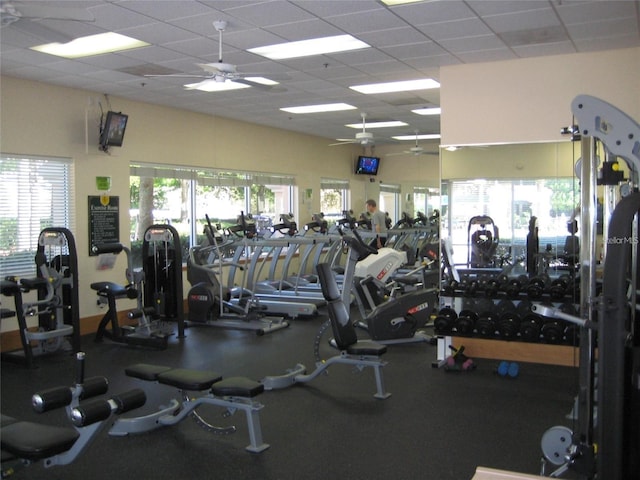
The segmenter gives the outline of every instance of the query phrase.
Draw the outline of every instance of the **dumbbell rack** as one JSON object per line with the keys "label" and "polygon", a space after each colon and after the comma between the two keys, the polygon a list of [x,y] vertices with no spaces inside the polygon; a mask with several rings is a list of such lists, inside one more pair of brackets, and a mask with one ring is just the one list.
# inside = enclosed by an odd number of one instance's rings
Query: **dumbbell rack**
{"label": "dumbbell rack", "polygon": [[464,345],[466,354],[473,357],[572,366],[578,365],[577,342],[578,334],[576,327],[561,320],[544,318],[531,311],[531,307],[538,304],[550,306],[574,315],[579,294],[574,286],[578,283],[569,274],[554,278],[519,276],[501,276],[498,269],[476,269],[458,270],[461,281],[448,283],[442,287],[440,294],[440,310],[434,322],[437,334],[445,347],[438,349],[444,351],[449,344],[455,347]]}

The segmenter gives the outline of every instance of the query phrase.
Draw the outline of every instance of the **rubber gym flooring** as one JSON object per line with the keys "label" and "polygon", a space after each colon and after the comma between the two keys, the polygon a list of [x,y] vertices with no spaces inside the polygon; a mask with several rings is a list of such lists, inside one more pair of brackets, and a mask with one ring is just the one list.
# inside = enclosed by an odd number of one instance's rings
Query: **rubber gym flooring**
{"label": "rubber gym flooring", "polygon": [[[391,346],[385,357],[389,364],[384,368],[386,388],[393,395],[385,400],[376,400],[373,371],[368,368],[360,372],[347,365],[335,365],[311,383],[264,393],[257,398],[266,406],[261,412],[263,440],[272,446],[261,454],[250,454],[243,448],[249,443],[244,413],[240,411],[229,419],[221,416],[222,408],[204,407],[199,410],[207,418],[223,425],[236,424],[239,431],[230,435],[212,435],[189,418],[174,426],[128,437],[110,437],[105,429],[83,455],[71,465],[46,469],[37,464],[16,472],[11,479],[77,480],[127,478],[138,479],[230,479],[237,480],[342,479],[357,480],[399,479],[470,480],[478,465],[533,474],[540,473],[540,439],[547,429],[556,425],[572,426],[566,415],[570,412],[578,386],[577,368],[521,363],[517,379],[496,375],[497,360],[476,359],[477,368],[472,372],[450,373],[432,367],[437,348],[423,343]],[[173,367],[216,370],[226,377],[241,375],[259,380],[267,375],[277,375],[302,362],[310,372],[314,367],[313,341],[325,315],[313,319],[292,321],[290,328],[260,337],[250,332],[200,326],[188,328],[184,339],[171,338],[168,350],[157,351],[109,343],[95,344],[91,336],[83,337],[87,376],[104,375],[109,379],[111,394],[141,386],[148,393],[146,405],[124,416],[136,416],[152,412],[177,394],[173,388],[133,379],[124,375],[124,367],[137,362],[154,363]],[[2,413],[25,420],[64,425],[63,412],[33,413],[29,403],[33,392],[53,386],[73,384],[75,360],[69,353],[37,358],[39,369],[29,370],[3,362],[1,385]]]}

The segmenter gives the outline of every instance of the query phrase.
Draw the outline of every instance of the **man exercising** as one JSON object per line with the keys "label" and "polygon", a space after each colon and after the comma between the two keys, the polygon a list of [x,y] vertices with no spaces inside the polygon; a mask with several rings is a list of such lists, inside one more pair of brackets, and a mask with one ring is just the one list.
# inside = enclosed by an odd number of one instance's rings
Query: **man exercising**
{"label": "man exercising", "polygon": [[371,217],[371,225],[372,231],[376,233],[376,239],[370,244],[378,249],[384,246],[386,239],[387,230],[385,213],[378,210],[376,201],[372,199],[366,200],[366,209]]}

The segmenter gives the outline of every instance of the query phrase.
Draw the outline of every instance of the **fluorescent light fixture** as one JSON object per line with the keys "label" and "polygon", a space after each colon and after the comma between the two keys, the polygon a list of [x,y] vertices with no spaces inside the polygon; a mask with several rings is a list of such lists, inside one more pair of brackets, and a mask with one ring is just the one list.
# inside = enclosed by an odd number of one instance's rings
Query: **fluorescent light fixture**
{"label": "fluorescent light fixture", "polygon": [[187,90],[198,90],[206,92],[215,92],[233,90],[246,88],[250,88],[250,85],[238,83],[231,81],[218,82],[212,79],[208,79],[203,81],[195,83],[183,85]]}
{"label": "fluorescent light fixture", "polygon": [[331,104],[324,104],[304,106],[291,107],[281,108],[280,110],[290,113],[298,114],[313,113],[327,112],[336,111],[351,110],[356,109],[356,107],[348,104],[342,103],[335,103]]}
{"label": "fluorescent light fixture", "polygon": [[424,134],[420,135],[409,135],[393,136],[392,138],[396,140],[402,140],[400,141],[409,140],[427,140],[440,139],[442,135],[438,134]]}
{"label": "fluorescent light fixture", "polygon": [[[399,121],[382,121],[380,122],[366,122],[364,126],[367,128],[384,128],[405,126],[409,124]],[[357,129],[363,129],[363,123],[358,123],[356,124],[350,124],[344,125],[347,127]]]}
{"label": "fluorescent light fixture", "polygon": [[247,51],[275,60],[302,57],[360,49],[369,47],[371,46],[349,35],[339,35],[336,36],[312,39],[278,44],[248,49]]}
{"label": "fluorescent light fixture", "polygon": [[350,86],[349,88],[364,94],[373,94],[397,92],[430,89],[439,88],[440,84],[436,81],[427,77],[426,79],[382,83],[354,86]]}
{"label": "fluorescent light fixture", "polygon": [[67,43],[52,43],[31,47],[31,49],[36,51],[66,58],[78,58],[132,49],[151,45],[150,44],[130,37],[110,32],[77,38]]}
{"label": "fluorescent light fixture", "polygon": [[439,107],[431,107],[429,108],[423,108],[411,110],[414,113],[420,115],[440,115],[441,113],[441,108]]}

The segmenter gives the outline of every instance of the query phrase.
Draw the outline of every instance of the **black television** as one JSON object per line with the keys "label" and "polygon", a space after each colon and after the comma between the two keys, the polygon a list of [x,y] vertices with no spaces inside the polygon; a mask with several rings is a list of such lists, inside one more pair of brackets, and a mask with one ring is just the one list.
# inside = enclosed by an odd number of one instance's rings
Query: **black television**
{"label": "black television", "polygon": [[110,146],[122,146],[128,119],[128,115],[124,114],[120,112],[108,111],[104,122],[101,126],[100,137],[99,143],[102,151],[107,151]]}
{"label": "black television", "polygon": [[373,175],[377,175],[380,163],[380,158],[371,156],[359,156],[356,163],[355,174]]}

